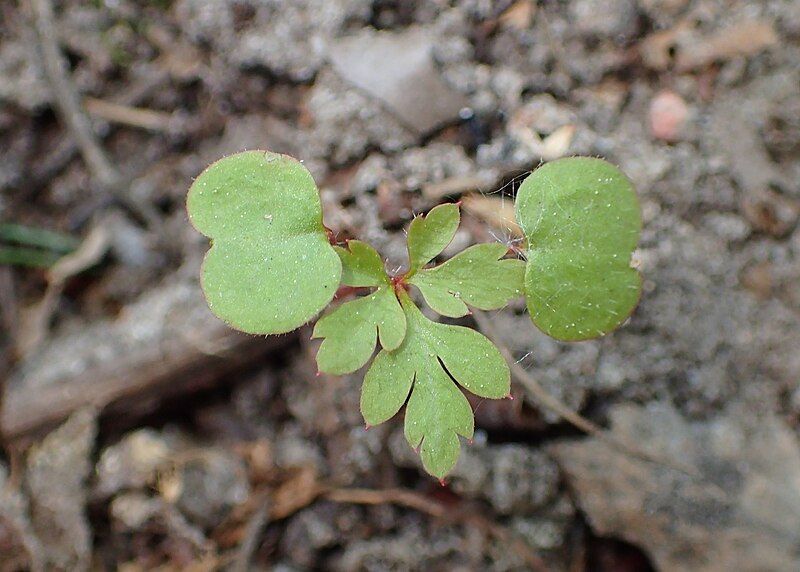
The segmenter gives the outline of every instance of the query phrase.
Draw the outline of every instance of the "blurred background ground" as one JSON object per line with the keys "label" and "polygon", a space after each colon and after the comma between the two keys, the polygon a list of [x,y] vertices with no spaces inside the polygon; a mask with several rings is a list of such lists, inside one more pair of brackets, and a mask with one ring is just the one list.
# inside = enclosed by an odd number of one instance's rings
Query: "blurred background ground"
{"label": "blurred background ground", "polygon": [[[800,4],[794,0],[263,0],[63,1],[35,0],[0,4],[0,220],[70,235],[49,237],[48,248],[22,252],[6,225],[0,252],[26,263],[56,264],[48,269],[0,265],[3,456],[0,463],[0,569],[243,570],[795,570],[800,568],[800,231]],[[689,468],[683,471],[626,457],[546,413],[518,386],[513,401],[475,403],[477,432],[445,488],[423,474],[396,420],[365,432],[357,406],[361,375],[317,378],[308,331],[266,339],[232,334],[208,313],[196,280],[206,241],[187,223],[183,198],[193,177],[223,153],[264,147],[302,158],[320,185],[328,225],[342,237],[364,237],[397,267],[404,262],[404,224],[441,201],[463,198],[466,214],[456,245],[515,238],[504,218],[520,176],[544,161],[571,154],[599,155],[619,164],[637,185],[645,224],[636,262],[645,276],[643,301],[626,326],[601,340],[564,345],[536,332],[519,305],[490,315],[505,344],[549,391],[594,421]]]}

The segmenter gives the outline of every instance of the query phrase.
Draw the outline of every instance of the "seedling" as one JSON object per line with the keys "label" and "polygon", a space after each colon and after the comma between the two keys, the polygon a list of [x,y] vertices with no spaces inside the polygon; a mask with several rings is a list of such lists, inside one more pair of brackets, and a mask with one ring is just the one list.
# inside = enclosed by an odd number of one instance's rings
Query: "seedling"
{"label": "seedling", "polygon": [[78,247],[79,241],[72,236],[41,228],[33,227],[12,223],[0,223],[0,265],[12,265],[47,268],[53,265],[60,257],[73,251]]}
{"label": "seedling", "polygon": [[637,199],[631,182],[613,165],[595,158],[565,158],[543,165],[524,180],[516,196],[516,218],[526,238],[525,261],[511,256],[504,245],[493,243],[473,245],[439,265],[429,265],[452,240],[461,221],[458,204],[442,204],[412,221],[408,230],[408,268],[395,275],[387,274],[382,256],[369,245],[356,239],[339,246],[323,224],[319,192],[309,172],[295,158],[264,151],[249,151],[223,158],[206,169],[191,186],[187,202],[189,217],[197,229],[213,241],[202,268],[202,285],[211,311],[235,329],[254,334],[276,334],[290,331],[309,321],[330,304],[340,285],[366,294],[337,305],[317,320],[312,337],[323,339],[316,357],[319,371],[340,376],[366,366],[379,343],[380,349],[365,374],[360,405],[367,427],[391,419],[406,404],[404,425],[407,442],[419,452],[425,470],[441,479],[454,467],[460,452],[460,437],[472,438],[475,417],[461,388],[486,399],[510,397],[510,369],[495,344],[473,328],[433,322],[419,310],[417,292],[434,313],[453,318],[469,315],[471,307],[483,310],[501,309],[511,300],[524,295],[533,324],[560,340],[584,340],[605,334],[624,322],[639,300],[640,274],[629,265],[638,240],[641,225]]}

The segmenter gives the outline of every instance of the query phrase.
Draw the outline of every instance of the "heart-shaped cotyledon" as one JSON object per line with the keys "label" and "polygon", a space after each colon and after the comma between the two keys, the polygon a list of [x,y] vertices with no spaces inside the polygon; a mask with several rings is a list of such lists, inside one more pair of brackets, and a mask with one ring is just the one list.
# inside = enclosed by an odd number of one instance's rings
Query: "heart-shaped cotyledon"
{"label": "heart-shaped cotyledon", "polygon": [[597,337],[614,329],[630,315],[640,298],[641,280],[639,273],[630,264],[632,254],[637,245],[641,229],[640,207],[632,183],[618,168],[606,161],[594,158],[577,157],[557,160],[539,167],[521,184],[516,197],[516,215],[527,241],[527,263],[524,281],[524,290],[529,313],[535,325],[554,338],[573,341]]}
{"label": "heart-shaped cotyledon", "polygon": [[321,202],[317,187],[309,171],[292,157],[267,151],[247,151],[225,157],[209,166],[193,183],[187,196],[187,211],[194,227],[212,241],[204,260],[201,279],[203,290],[213,313],[234,328],[253,334],[271,334],[288,332],[306,323],[331,302],[339,284],[342,270],[339,256],[329,242],[327,230],[323,224]]}

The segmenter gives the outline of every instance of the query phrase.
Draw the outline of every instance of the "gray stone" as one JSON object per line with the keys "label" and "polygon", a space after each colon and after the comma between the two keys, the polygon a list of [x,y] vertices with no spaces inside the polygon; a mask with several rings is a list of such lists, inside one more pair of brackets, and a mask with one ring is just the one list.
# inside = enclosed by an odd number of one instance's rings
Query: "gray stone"
{"label": "gray stone", "polygon": [[369,94],[384,104],[420,136],[445,123],[457,119],[459,111],[468,104],[465,97],[445,84],[441,78],[440,72],[434,67],[432,58],[433,34],[424,28],[413,27],[398,33],[365,31],[359,34],[338,40],[331,47],[330,56],[334,69],[348,82]]}
{"label": "gray stone", "polygon": [[83,409],[75,413],[60,427],[51,433],[30,451],[26,464],[26,482],[30,497],[33,527],[42,544],[47,561],[55,568],[75,570],[88,569],[91,560],[92,536],[86,514],[86,504],[87,498],[86,483],[91,467],[90,457],[96,434],[96,412],[91,409]]}

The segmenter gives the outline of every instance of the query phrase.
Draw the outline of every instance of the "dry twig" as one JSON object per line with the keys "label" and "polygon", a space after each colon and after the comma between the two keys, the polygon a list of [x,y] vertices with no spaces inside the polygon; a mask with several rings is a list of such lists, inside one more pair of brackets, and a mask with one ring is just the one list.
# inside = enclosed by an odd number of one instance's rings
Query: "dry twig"
{"label": "dry twig", "polygon": [[122,177],[99,144],[88,119],[82,108],[78,93],[68,74],[67,64],[58,44],[58,34],[51,0],[31,0],[31,4],[45,75],[53,93],[53,104],[75,140],[89,169],[98,182],[128,208],[151,226],[156,226],[159,218],[152,206],[136,201],[125,192]]}
{"label": "dry twig", "polygon": [[330,490],[323,495],[325,499],[335,502],[371,505],[390,504],[413,509],[436,518],[449,517],[454,521],[475,525],[497,539],[505,545],[511,547],[526,563],[530,570],[544,572],[549,569],[542,559],[531,550],[531,548],[506,528],[474,511],[455,511],[450,514],[444,504],[429,497],[413,491],[401,489],[387,489],[379,490],[371,489],[344,488]]}
{"label": "dry twig", "polygon": [[48,270],[47,275],[48,284],[43,298],[29,311],[20,327],[17,342],[18,352],[23,356],[27,355],[40,345],[47,333],[52,316],[67,280],[71,277],[97,264],[107,251],[109,244],[109,229],[102,223],[93,228],[80,247],[73,252],[62,257]]}
{"label": "dry twig", "polygon": [[518,363],[507,346],[501,343],[497,332],[488,316],[480,310],[473,310],[473,317],[481,330],[499,349],[510,366],[512,375],[541,405],[558,415],[577,428],[632,457],[666,466],[692,476],[699,476],[698,472],[690,467],[648,452],[637,446],[619,439],[588,419],[573,410],[546,390],[533,376]]}
{"label": "dry twig", "polygon": [[381,490],[367,489],[351,489],[343,488],[330,490],[325,496],[330,501],[341,503],[347,503],[371,505],[392,504],[413,509],[437,518],[442,517],[445,513],[445,507],[439,502],[415,492],[402,489],[385,489]]}
{"label": "dry twig", "polygon": [[84,100],[84,105],[89,113],[104,120],[156,132],[171,132],[174,126],[174,116],[170,113],[126,105],[87,96]]}

